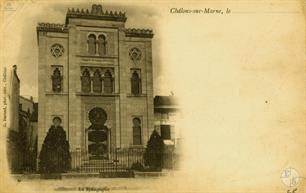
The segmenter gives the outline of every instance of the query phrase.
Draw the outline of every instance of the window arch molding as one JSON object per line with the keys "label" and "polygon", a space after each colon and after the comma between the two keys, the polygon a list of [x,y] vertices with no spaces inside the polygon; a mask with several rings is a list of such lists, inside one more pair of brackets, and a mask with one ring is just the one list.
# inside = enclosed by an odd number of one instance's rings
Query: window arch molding
{"label": "window arch molding", "polygon": [[140,95],[142,92],[141,75],[141,73],[140,69],[131,69],[131,79],[130,77],[131,85],[131,94],[134,95]]}
{"label": "window arch molding", "polygon": [[87,40],[89,36],[92,35],[93,35],[97,38],[101,35],[103,35],[107,40],[108,36],[107,33],[103,32],[88,32],[87,35]]}
{"label": "window arch molding", "polygon": [[91,72],[88,68],[84,68],[82,71],[81,78],[81,88],[82,92],[86,92],[87,93],[91,92],[92,81],[92,77]]}
{"label": "window arch molding", "polygon": [[[89,76],[92,77],[93,76],[96,69],[93,70],[91,67],[86,66],[82,66],[81,69],[81,77],[83,75],[86,70],[87,72],[85,73],[89,73]],[[100,73],[102,73],[101,70]]]}
{"label": "window arch molding", "polygon": [[91,55],[95,55],[97,51],[96,45],[97,39],[97,37],[95,33],[91,33],[87,34],[87,52]]}
{"label": "window arch molding", "polygon": [[103,56],[107,54],[107,36],[103,33],[99,33],[97,37],[97,49],[98,55]]}
{"label": "window arch molding", "polygon": [[[105,48],[104,54],[101,55],[106,55],[107,53],[107,46],[108,38],[107,33],[103,32],[88,32],[86,38],[87,36],[87,53],[89,53],[91,55],[100,55],[99,50],[99,37],[103,36],[104,38],[104,46],[105,44],[104,50]],[[91,37],[95,37],[94,39],[94,41],[95,39],[94,44],[90,44],[89,42]],[[94,46],[94,50],[93,48]],[[90,47],[91,46],[93,47]]]}
{"label": "window arch molding", "polygon": [[107,71],[109,71],[112,77],[116,77],[115,76],[113,68],[102,68],[101,73],[102,75],[103,73],[103,77]]}
{"label": "window arch molding", "polygon": [[101,93],[102,91],[102,77],[100,69],[98,69],[98,68],[94,70],[92,78],[93,90],[93,92],[97,93]]}
{"label": "window arch molding", "polygon": [[96,37],[103,36],[104,36],[107,41],[107,33],[101,32],[97,32],[99,33],[94,33],[98,36]]}
{"label": "window arch molding", "polygon": [[62,70],[61,66],[57,66],[53,68],[52,71],[51,80],[52,78],[52,91],[55,92],[62,92],[63,80]]}
{"label": "window arch molding", "polygon": [[105,70],[105,71],[103,75],[103,80],[104,92],[107,93],[113,93],[114,91],[114,75],[113,77],[112,73],[110,69],[109,69]]}

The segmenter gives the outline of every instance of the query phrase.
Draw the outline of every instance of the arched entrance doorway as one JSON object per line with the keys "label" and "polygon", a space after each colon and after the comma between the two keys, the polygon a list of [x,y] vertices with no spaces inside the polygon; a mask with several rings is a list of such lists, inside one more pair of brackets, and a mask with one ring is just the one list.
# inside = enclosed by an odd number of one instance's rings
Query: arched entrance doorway
{"label": "arched entrance doorway", "polygon": [[107,119],[107,114],[104,109],[97,107],[93,108],[89,112],[88,116],[91,124],[88,129],[88,147],[89,159],[107,159],[108,157],[108,128],[104,125]]}

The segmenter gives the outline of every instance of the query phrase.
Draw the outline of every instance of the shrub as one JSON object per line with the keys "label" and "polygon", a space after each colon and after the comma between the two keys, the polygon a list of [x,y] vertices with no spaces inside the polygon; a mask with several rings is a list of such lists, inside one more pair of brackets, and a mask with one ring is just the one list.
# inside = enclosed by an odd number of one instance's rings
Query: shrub
{"label": "shrub", "polygon": [[142,171],[144,171],[144,166],[139,162],[134,162],[131,167],[131,170]]}
{"label": "shrub", "polygon": [[147,145],[144,155],[145,166],[148,166],[150,171],[160,171],[162,167],[162,163],[163,155],[164,145],[163,141],[161,137],[155,129],[152,133],[148,142]]}
{"label": "shrub", "polygon": [[41,150],[39,158],[40,158],[39,167],[40,173],[58,173],[65,172],[70,169],[71,156],[70,155],[69,148],[69,144],[67,140],[66,139],[66,134],[62,127],[57,127],[52,126],[49,130],[42,146],[42,150]]}

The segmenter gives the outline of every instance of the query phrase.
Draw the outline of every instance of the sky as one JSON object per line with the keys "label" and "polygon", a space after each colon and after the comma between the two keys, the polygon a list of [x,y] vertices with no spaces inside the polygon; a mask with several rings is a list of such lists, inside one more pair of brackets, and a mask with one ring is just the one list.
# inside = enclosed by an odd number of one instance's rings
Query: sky
{"label": "sky", "polygon": [[[4,58],[7,66],[11,66],[17,63],[18,71],[18,75],[21,81],[21,95],[28,97],[33,96],[37,102],[38,90],[38,50],[36,28],[38,22],[55,23],[64,23],[67,9],[73,7],[78,8],[91,9],[91,3],[87,3],[75,1],[61,3],[57,2],[37,1],[25,1],[18,3],[12,3],[9,7],[11,10],[5,12],[4,18],[5,18],[3,27],[4,31]],[[126,28],[142,28],[153,29],[154,36],[152,46],[153,53],[154,93],[156,95],[169,95],[173,90],[170,85],[160,87],[163,83],[168,82],[170,77],[165,74],[162,67],[165,65],[159,56],[160,46],[160,32],[158,29],[157,22],[161,16],[157,12],[147,8],[140,8],[137,6],[128,4],[122,6],[122,4],[118,5],[115,3],[103,3],[103,9],[109,10],[124,11],[128,18],[126,24]]]}

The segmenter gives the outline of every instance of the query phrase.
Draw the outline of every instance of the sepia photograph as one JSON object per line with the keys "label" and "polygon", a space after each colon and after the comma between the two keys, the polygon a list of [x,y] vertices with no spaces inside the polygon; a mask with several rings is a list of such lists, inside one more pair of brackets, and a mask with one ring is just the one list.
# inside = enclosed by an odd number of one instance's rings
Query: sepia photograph
{"label": "sepia photograph", "polygon": [[1,157],[0,193],[63,192],[101,192],[212,193],[303,193],[306,189],[306,127],[305,2],[301,0],[273,0],[257,1],[249,0],[153,1],[146,1],[24,0],[2,0],[1,5],[1,44]]}

